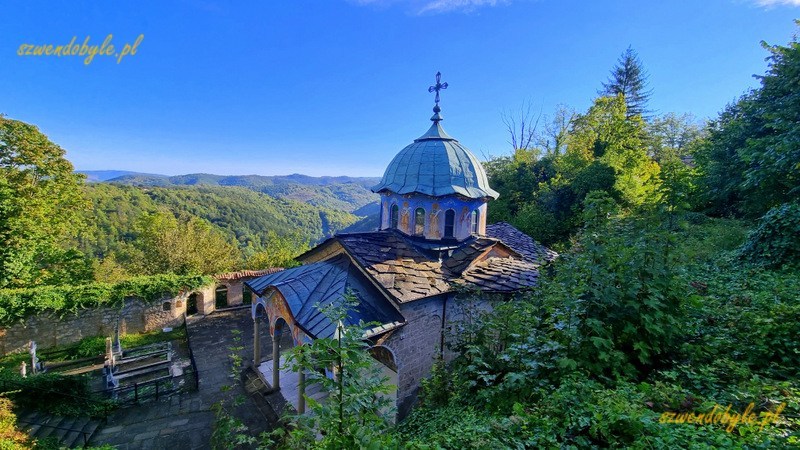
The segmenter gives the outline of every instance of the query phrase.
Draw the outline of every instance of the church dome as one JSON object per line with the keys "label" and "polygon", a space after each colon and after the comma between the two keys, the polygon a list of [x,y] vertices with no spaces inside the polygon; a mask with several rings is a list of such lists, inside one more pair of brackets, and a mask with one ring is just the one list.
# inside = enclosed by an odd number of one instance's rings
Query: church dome
{"label": "church dome", "polygon": [[457,194],[474,199],[491,197],[496,199],[499,194],[490,188],[485,170],[474,154],[445,132],[439,122],[442,120],[437,106],[434,110],[433,124],[425,134],[400,151],[389,164],[379,184],[372,188],[373,192],[390,191],[397,194],[418,193],[436,197]]}

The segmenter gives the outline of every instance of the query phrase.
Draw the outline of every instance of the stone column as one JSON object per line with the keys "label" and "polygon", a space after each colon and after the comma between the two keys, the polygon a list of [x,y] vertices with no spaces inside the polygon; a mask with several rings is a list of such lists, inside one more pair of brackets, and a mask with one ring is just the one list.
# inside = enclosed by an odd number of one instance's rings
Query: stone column
{"label": "stone column", "polygon": [[306,379],[306,375],[303,369],[300,367],[298,375],[298,386],[299,396],[298,401],[297,410],[299,414],[304,414],[305,410],[305,404],[306,402],[304,397],[305,391]]}
{"label": "stone column", "polygon": [[253,346],[254,350],[253,363],[255,369],[257,370],[261,362],[260,330],[259,319],[254,317],[253,322],[253,331],[254,335],[253,340]]}
{"label": "stone column", "polygon": [[274,390],[280,390],[280,333],[276,333],[272,335],[272,340],[273,376],[273,386],[272,386]]}

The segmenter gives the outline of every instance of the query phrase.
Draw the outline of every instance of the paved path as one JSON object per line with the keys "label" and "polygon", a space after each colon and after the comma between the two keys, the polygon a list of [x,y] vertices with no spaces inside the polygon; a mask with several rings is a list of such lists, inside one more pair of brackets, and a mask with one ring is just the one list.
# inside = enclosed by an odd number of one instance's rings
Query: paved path
{"label": "paved path", "polygon": [[[234,415],[247,424],[252,434],[256,435],[271,428],[277,417],[269,410],[265,411],[264,402],[257,405],[253,398],[247,396],[240,380],[231,376],[229,353],[233,343],[231,329],[241,329],[242,360],[246,363],[252,358],[252,325],[249,309],[218,311],[204,317],[191,317],[188,322],[190,341],[199,371],[200,384],[197,392],[174,396],[165,400],[119,410],[110,416],[106,425],[97,431],[90,443],[94,445],[109,444],[121,450],[170,449],[208,449],[215,415],[209,409],[215,403],[224,398],[229,400],[238,395],[246,396],[244,403],[234,409]],[[262,354],[271,355],[271,341],[266,335],[262,340]],[[225,393],[220,389],[225,385],[234,385],[233,389]]]}

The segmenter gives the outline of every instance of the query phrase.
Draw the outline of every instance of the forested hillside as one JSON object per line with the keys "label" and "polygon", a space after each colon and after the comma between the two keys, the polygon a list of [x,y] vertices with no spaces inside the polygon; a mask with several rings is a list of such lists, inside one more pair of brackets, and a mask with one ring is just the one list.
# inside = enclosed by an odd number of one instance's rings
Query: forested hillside
{"label": "forested hillside", "polygon": [[267,194],[278,199],[293,200],[331,209],[351,212],[377,201],[378,197],[368,189],[378,182],[379,178],[359,177],[312,177],[298,174],[283,176],[269,176],[249,175],[227,176],[208,174],[190,174],[167,177],[159,175],[131,174],[105,180],[110,183],[137,186],[157,186],[161,187],[180,186],[231,186],[240,187]]}
{"label": "forested hillside", "polygon": [[344,211],[317,206],[293,200],[279,200],[268,195],[240,187],[202,186],[142,187],[101,183],[83,185],[85,196],[92,205],[83,211],[86,226],[81,229],[76,238],[79,250],[90,257],[102,261],[109,258],[125,267],[141,256],[134,252],[138,241],[146,231],[149,217],[167,214],[182,221],[201,220],[208,223],[210,230],[219,233],[228,251],[242,256],[233,262],[233,267],[245,267],[249,258],[280,242],[292,247],[295,255],[310,245],[356,222],[360,218]]}

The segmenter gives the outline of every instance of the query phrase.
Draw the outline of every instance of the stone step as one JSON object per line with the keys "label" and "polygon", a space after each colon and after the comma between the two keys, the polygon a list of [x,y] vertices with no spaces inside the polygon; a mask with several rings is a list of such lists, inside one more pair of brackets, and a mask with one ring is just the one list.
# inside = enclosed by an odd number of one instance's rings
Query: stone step
{"label": "stone step", "polygon": [[64,421],[64,417],[58,416],[51,416],[49,417],[45,417],[44,420],[40,421],[41,426],[36,433],[32,434],[31,436],[37,439],[42,439],[48,437],[52,434],[57,431],[57,427]]}
{"label": "stone step", "polygon": [[[82,429],[83,432],[86,433],[86,439],[88,443],[97,431],[101,424],[100,420],[93,419],[86,425]],[[83,441],[81,436],[75,444],[79,444],[71,448],[77,448],[83,446]]]}
{"label": "stone step", "polygon": [[50,435],[50,437],[55,439],[61,442],[65,435],[69,433],[76,422],[77,418],[73,417],[65,417],[58,426],[58,428],[54,428]]}
{"label": "stone step", "polygon": [[82,447],[86,443],[88,443],[89,436],[86,436],[86,440],[84,442],[84,436],[82,432],[87,425],[94,420],[88,417],[87,417],[79,417],[73,425],[73,431],[68,432],[61,440],[62,445],[68,448]]}
{"label": "stone step", "polygon": [[[100,425],[100,421],[89,417],[72,417],[52,416],[36,411],[22,412],[18,417],[20,428],[26,431],[31,438],[39,440],[47,438],[56,440],[61,444],[60,448],[83,448]],[[84,439],[84,432],[87,437]]]}

